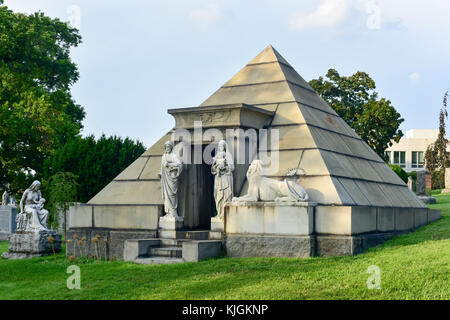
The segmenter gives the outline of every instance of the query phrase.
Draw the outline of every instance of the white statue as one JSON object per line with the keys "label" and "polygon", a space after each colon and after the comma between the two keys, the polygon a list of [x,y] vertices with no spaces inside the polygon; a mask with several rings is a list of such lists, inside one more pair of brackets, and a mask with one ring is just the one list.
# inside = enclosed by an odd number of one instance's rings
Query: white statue
{"label": "white statue", "polygon": [[16,201],[14,196],[10,196],[7,191],[5,191],[2,196],[2,205],[4,206],[17,207]]}
{"label": "white statue", "polygon": [[177,221],[182,221],[182,218],[178,216],[178,195],[179,177],[182,171],[182,162],[173,150],[175,145],[170,141],[165,142],[165,152],[162,157],[161,170],[160,176],[161,180],[162,198],[164,202],[164,210],[166,214],[164,217],[165,219],[169,218],[173,218]]}
{"label": "white statue", "polygon": [[218,152],[214,159],[211,170],[213,175],[215,175],[214,186],[214,196],[216,204],[217,214],[217,218],[223,218],[224,212],[225,203],[231,201],[233,196],[233,178],[234,164],[231,155],[228,151],[227,143],[223,140],[221,140],[218,145]]}
{"label": "white statue", "polygon": [[47,226],[47,221],[49,212],[44,208],[45,200],[42,196],[40,189],[41,185],[40,181],[34,181],[29,188],[25,190],[20,202],[20,212],[16,217],[18,225],[18,230],[21,231],[31,232],[48,231]]}
{"label": "white statue", "polygon": [[9,206],[14,207],[16,208],[17,206],[16,200],[14,196],[10,196]]}
{"label": "white statue", "polygon": [[5,206],[9,205],[10,199],[9,195],[7,191],[4,191],[3,195],[2,196],[2,205]]}
{"label": "white statue", "polygon": [[296,182],[285,179],[284,181],[280,181],[265,177],[261,160],[254,160],[249,167],[247,174],[247,178],[249,183],[248,194],[241,197],[233,198],[233,202],[245,202],[268,201],[273,201],[277,202],[286,201],[295,201],[304,202],[308,201],[309,197],[305,190],[299,185]]}

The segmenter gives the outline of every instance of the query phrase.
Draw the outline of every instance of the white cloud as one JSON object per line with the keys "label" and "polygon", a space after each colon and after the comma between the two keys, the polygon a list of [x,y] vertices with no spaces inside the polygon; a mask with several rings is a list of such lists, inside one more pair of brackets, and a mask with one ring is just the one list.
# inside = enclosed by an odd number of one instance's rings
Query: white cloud
{"label": "white cloud", "polygon": [[409,75],[409,80],[413,83],[417,83],[421,78],[421,77],[420,73],[416,72],[413,73]]}
{"label": "white cloud", "polygon": [[290,26],[294,29],[307,29],[328,27],[332,27],[339,24],[344,21],[349,12],[353,0],[324,0],[324,2],[314,11],[310,13],[298,12],[294,14],[290,22]]}
{"label": "white cloud", "polygon": [[[406,0],[397,0],[393,6],[391,3],[393,1],[379,0],[322,0],[316,8],[312,12],[298,11],[291,16],[290,25],[292,29],[301,29],[330,28],[337,27],[346,23],[350,23],[356,21],[365,21],[365,27],[371,30],[377,30],[383,27],[390,28],[398,28],[403,20],[401,15],[402,11],[399,12],[398,2],[402,2]],[[411,2],[416,0],[407,0]]]}
{"label": "white cloud", "polygon": [[190,12],[190,20],[198,26],[202,28],[205,28],[212,24],[217,22],[221,20],[222,14],[220,9],[217,4],[208,4],[207,6],[195,9]]}

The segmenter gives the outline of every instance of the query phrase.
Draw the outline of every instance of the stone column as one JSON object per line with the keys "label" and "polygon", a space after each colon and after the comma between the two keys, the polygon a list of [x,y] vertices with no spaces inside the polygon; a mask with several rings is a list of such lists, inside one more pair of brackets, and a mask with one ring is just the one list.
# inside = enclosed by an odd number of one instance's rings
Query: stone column
{"label": "stone column", "polygon": [[414,191],[414,181],[412,177],[408,177],[408,184],[407,182],[408,188],[412,191]]}
{"label": "stone column", "polygon": [[445,189],[442,190],[442,193],[450,193],[450,168],[446,168],[445,171]]}
{"label": "stone column", "polygon": [[422,170],[417,172],[416,191],[416,193],[419,199],[423,202],[427,204],[432,204],[436,203],[436,199],[430,196],[426,196],[426,176],[428,172],[424,170]]}
{"label": "stone column", "polygon": [[416,194],[419,196],[425,196],[426,194],[426,171],[422,170],[417,172],[416,189]]}

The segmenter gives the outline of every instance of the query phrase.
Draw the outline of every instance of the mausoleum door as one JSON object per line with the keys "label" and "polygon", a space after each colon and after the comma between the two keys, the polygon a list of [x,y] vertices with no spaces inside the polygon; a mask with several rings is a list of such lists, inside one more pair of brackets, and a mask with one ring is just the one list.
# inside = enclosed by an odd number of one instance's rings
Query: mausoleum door
{"label": "mausoleum door", "polygon": [[184,217],[184,227],[187,229],[210,229],[210,221],[211,217],[216,215],[214,196],[214,176],[211,172],[211,166],[203,162],[202,164],[194,164],[192,160],[190,164],[184,164],[181,180],[179,194],[179,214]]}

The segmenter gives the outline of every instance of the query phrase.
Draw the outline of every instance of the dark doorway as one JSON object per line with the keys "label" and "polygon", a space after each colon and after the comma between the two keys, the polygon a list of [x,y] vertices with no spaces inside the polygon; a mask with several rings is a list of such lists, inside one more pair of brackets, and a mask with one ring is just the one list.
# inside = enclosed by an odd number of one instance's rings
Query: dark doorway
{"label": "dark doorway", "polygon": [[192,164],[184,164],[180,183],[179,198],[179,214],[184,217],[184,225],[185,229],[204,229],[209,230],[211,217],[215,216],[217,213],[214,198],[214,177],[211,171],[211,166],[205,163],[199,164],[194,164],[192,159]]}

